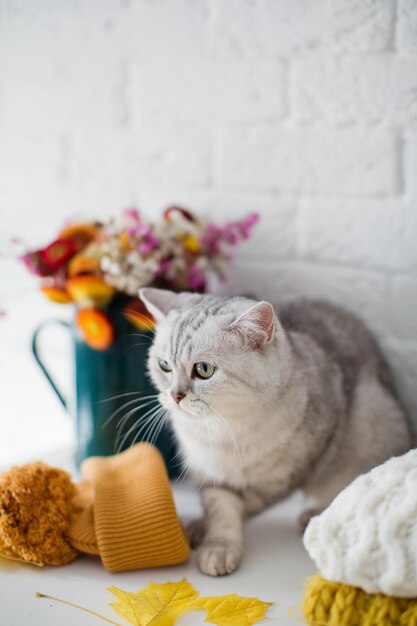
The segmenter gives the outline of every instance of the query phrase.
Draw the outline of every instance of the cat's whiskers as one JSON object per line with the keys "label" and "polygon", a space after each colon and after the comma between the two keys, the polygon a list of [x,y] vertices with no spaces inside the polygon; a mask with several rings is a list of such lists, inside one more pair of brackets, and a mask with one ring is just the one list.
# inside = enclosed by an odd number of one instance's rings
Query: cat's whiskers
{"label": "cat's whiskers", "polygon": [[[138,406],[144,402],[152,401],[152,400],[157,398],[159,394],[154,394],[142,397],[133,399],[128,401],[119,407],[109,416],[102,426],[102,428],[106,427],[112,420],[117,415],[127,407],[133,404],[137,403]],[[120,423],[120,419],[117,425],[118,427]]]}
{"label": "cat's whiskers", "polygon": [[170,460],[172,461],[179,456],[184,449],[182,446],[177,452]]}
{"label": "cat's whiskers", "polygon": [[[155,413],[151,414],[144,419],[140,418],[135,423],[129,430],[127,436],[132,433],[133,433],[136,428],[139,431],[135,434],[130,447],[135,444],[138,440],[142,432],[146,429],[146,431],[140,440],[144,440],[146,436],[147,429],[154,423],[155,416],[159,409],[155,409]],[[125,445],[122,441],[121,446]]]}
{"label": "cat's whiskers", "polygon": [[[121,429],[120,427],[116,439],[117,452],[119,452],[123,447],[129,436],[147,416],[151,415],[153,418],[153,413],[157,413],[162,407],[158,406],[157,407],[153,407],[149,410],[134,423],[124,435],[120,445],[118,445],[119,440],[121,435]],[[143,407],[136,407],[130,411],[127,416],[123,417],[124,421],[130,416],[142,408]]]}
{"label": "cat's whiskers", "polygon": [[148,442],[151,444],[158,425],[160,422],[162,418],[163,412],[163,407],[160,407],[157,413],[153,414],[152,415],[152,419],[148,429],[147,430],[144,434],[142,438]]}
{"label": "cat's whiskers", "polygon": [[[133,408],[138,408],[143,409],[147,407],[148,405],[152,404],[156,404],[158,401],[157,397],[149,400],[142,402],[135,407]],[[131,414],[131,411],[130,411],[123,416],[121,417],[117,423],[118,428],[127,421]]]}
{"label": "cat's whiskers", "polygon": [[[150,445],[155,445],[160,433],[166,422],[166,414],[167,410],[161,407],[162,410],[154,420],[155,424],[151,430],[149,434],[149,438],[147,440]],[[150,446],[145,453],[145,465],[147,464],[149,455]]]}
{"label": "cat's whiskers", "polygon": [[214,453],[210,431],[209,426],[206,415],[204,413],[204,423],[207,434],[209,439],[210,447],[210,458],[211,468],[213,480],[213,486],[215,489],[216,485],[215,477],[214,464]]}
{"label": "cat's whiskers", "polygon": [[[184,482],[190,468],[190,462],[185,457],[184,461],[184,465],[182,470],[176,481],[177,483],[182,477],[181,484]],[[197,437],[199,438],[202,427],[203,422],[202,420],[198,420],[198,424],[199,424],[197,433]],[[205,476],[198,490],[199,491],[204,483],[207,477],[207,472],[206,470]]]}
{"label": "cat's whiskers", "polygon": [[190,466],[188,462],[185,462],[183,466],[183,468],[179,475],[176,479],[176,482],[180,482],[179,481],[182,477],[181,484],[183,483],[188,472]]}
{"label": "cat's whiskers", "polygon": [[199,493],[205,484],[208,476],[208,473],[206,469],[204,477],[202,481],[197,489],[197,490]]}
{"label": "cat's whiskers", "polygon": [[244,476],[243,464],[242,459],[239,448],[237,444],[236,439],[234,433],[232,429],[223,416],[211,405],[207,401],[201,400],[214,414],[215,416],[226,429],[230,436],[232,440],[234,448],[233,454],[237,452],[239,459],[242,476]]}
{"label": "cat's whiskers", "polygon": [[141,346],[148,346],[150,345],[143,342],[139,342],[141,343],[137,343],[130,345],[125,349],[124,354],[126,354],[130,349]]}
{"label": "cat's whiskers", "polygon": [[[143,333],[129,333],[125,335],[124,334],[122,338],[129,337],[141,337],[145,338],[151,342],[153,341],[153,337],[150,337],[150,336]],[[150,329],[149,328],[149,332],[153,335],[155,335],[155,331]]]}
{"label": "cat's whiskers", "polygon": [[134,436],[130,447],[132,447],[138,440],[142,431],[145,427],[150,425],[154,419],[154,415],[150,415],[150,416],[145,419],[146,420],[139,419],[137,422],[135,426],[138,427],[138,431]]}
{"label": "cat's whiskers", "polygon": [[[148,406],[159,402],[155,399],[143,404],[131,410],[120,419],[117,425],[116,445],[122,435],[124,429],[126,424],[131,416],[140,411],[144,409]],[[131,428],[135,427],[137,425],[142,422],[143,418],[148,415],[149,411],[144,416],[140,416],[134,423]],[[157,406],[151,406],[150,411],[157,408]]]}
{"label": "cat's whiskers", "polygon": [[[208,476],[207,465],[206,467],[204,477],[201,482],[197,490],[199,493],[200,491],[206,482]],[[203,420],[200,420],[199,425],[199,431],[198,436],[200,439],[201,435],[202,434],[200,434],[203,428]],[[200,464],[200,468],[202,465],[203,464]]]}
{"label": "cat's whiskers", "polygon": [[139,391],[127,391],[129,392],[125,392],[118,394],[117,394],[108,398],[97,401],[97,404],[99,404],[112,401],[126,396],[135,395],[139,395],[142,393]]}

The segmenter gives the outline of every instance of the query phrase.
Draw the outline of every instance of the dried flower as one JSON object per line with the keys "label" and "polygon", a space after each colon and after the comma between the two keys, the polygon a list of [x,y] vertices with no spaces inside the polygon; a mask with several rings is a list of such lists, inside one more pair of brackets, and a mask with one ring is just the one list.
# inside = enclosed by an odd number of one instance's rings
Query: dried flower
{"label": "dried flower", "polygon": [[100,263],[102,255],[102,251],[100,245],[94,242],[92,242],[79,252],[69,261],[68,268],[68,275],[71,277],[81,274],[100,274]]}
{"label": "dried flower", "polygon": [[61,287],[44,285],[40,288],[42,293],[51,301],[56,303],[65,304],[72,302],[73,300],[72,298],[66,289]]}
{"label": "dried flower", "polygon": [[79,224],[70,224],[63,228],[59,234],[59,239],[70,240],[75,246],[78,251],[95,239],[99,226],[98,224],[87,223]]}
{"label": "dried flower", "polygon": [[58,269],[69,261],[75,254],[77,250],[75,243],[70,239],[57,239],[46,247],[46,248],[39,250],[39,257],[44,266],[53,271]]}
{"label": "dried flower", "polygon": [[95,306],[100,308],[106,306],[110,301],[115,293],[115,289],[100,278],[92,275],[82,275],[71,278],[69,278],[66,283],[66,289],[73,301],[82,306]]}
{"label": "dried flower", "polygon": [[230,260],[230,248],[247,238],[258,219],[257,214],[251,214],[242,221],[230,222],[223,226],[206,222],[183,207],[171,206],[163,212],[163,219],[155,223],[145,222],[135,207],[124,210],[119,219],[112,219],[105,223],[70,224],[61,231],[57,240],[41,250],[29,252],[21,258],[31,272],[43,278],[42,291],[47,297],[55,302],[73,302],[82,309],[77,315],[77,320],[88,344],[102,350],[114,331],[106,315],[96,310],[106,307],[117,293],[133,297],[124,314],[139,328],[149,328],[149,316],[137,296],[139,288],[150,285],[162,286],[177,291],[185,290],[206,291],[208,275],[214,272],[223,279],[225,275],[225,269]]}
{"label": "dried flower", "polygon": [[110,319],[100,310],[93,308],[82,308],[77,312],[76,319],[77,324],[87,344],[92,348],[98,350],[104,350],[110,346],[113,341],[114,333],[113,325]]}
{"label": "dried flower", "polygon": [[202,268],[201,268],[196,265],[192,265],[187,268],[186,275],[186,279],[188,287],[196,291],[200,291],[204,289],[206,282],[205,274]]}
{"label": "dried flower", "polygon": [[46,267],[42,262],[38,251],[33,252],[29,252],[19,258],[24,264],[29,271],[36,276],[45,277],[51,274],[53,271]]}

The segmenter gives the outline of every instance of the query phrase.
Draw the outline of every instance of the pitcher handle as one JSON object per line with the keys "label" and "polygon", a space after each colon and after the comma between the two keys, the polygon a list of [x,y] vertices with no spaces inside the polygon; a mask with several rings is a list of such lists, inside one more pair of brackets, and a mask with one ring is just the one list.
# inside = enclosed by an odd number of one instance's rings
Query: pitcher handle
{"label": "pitcher handle", "polygon": [[71,326],[68,322],[58,319],[52,319],[41,323],[35,330],[32,337],[32,352],[36,361],[55,393],[64,408],[68,411],[68,403],[54,381],[54,380],[49,372],[39,354],[39,341],[42,330],[48,326],[58,324],[70,330]]}

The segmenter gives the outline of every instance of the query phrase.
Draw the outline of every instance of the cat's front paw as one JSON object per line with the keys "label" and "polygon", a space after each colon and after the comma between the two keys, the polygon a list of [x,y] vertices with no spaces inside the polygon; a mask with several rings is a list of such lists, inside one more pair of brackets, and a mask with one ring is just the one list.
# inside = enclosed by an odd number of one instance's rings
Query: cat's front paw
{"label": "cat's front paw", "polygon": [[194,520],[193,520],[187,525],[186,530],[190,544],[192,549],[198,548],[203,542],[206,532],[206,524],[204,518],[199,518]]}
{"label": "cat's front paw", "polygon": [[234,544],[228,544],[224,545],[211,543],[203,543],[197,553],[197,563],[199,568],[202,573],[212,576],[220,576],[229,574],[233,572],[239,567],[242,557],[242,550],[241,546]]}

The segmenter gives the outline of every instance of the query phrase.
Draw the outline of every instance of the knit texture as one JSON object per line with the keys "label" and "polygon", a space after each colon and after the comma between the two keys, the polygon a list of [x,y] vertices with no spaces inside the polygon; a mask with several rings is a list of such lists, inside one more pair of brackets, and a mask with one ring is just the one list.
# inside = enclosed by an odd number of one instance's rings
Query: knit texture
{"label": "knit texture", "polygon": [[74,559],[80,552],[99,555],[105,567],[112,572],[177,564],[189,558],[190,548],[177,514],[164,462],[158,450],[149,444],[138,444],[114,457],[94,457],[86,460],[81,467],[82,481],[74,486],[68,473],[39,462],[14,468],[0,476],[0,553],[39,564],[62,565]]}
{"label": "knit texture", "polygon": [[389,597],[380,594],[370,595],[358,588],[338,583],[328,582],[318,574],[308,581],[302,608],[308,626],[417,626],[417,599],[410,599]]}
{"label": "knit texture", "polygon": [[0,476],[0,554],[38,564],[59,565],[69,563],[77,556],[77,551],[67,542],[66,535],[68,530],[70,513],[75,490],[68,473],[56,468],[52,468],[41,462],[33,462],[20,467],[14,467]]}
{"label": "knit texture", "polygon": [[358,587],[373,595],[381,593],[399,598],[417,597],[417,564],[416,560],[417,532],[417,450],[413,450],[402,456],[393,458],[382,465],[359,477],[339,494],[327,510],[319,516],[312,519],[304,535],[305,547],[327,581],[339,582]]}
{"label": "knit texture", "polygon": [[120,454],[112,457],[91,457],[81,465],[81,473],[86,482],[80,485],[78,493],[78,510],[74,511],[68,533],[70,543],[80,551],[99,554],[106,569],[113,572],[183,563],[189,556],[189,545],[177,515],[171,489],[163,460],[156,448],[148,444],[139,444]]}

